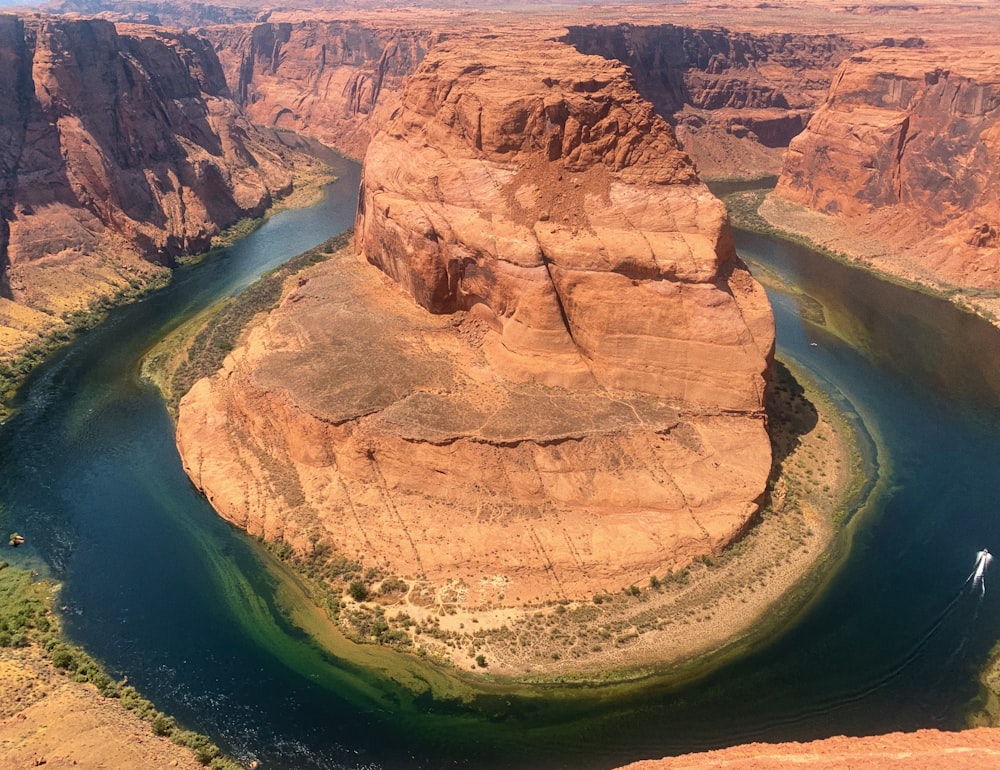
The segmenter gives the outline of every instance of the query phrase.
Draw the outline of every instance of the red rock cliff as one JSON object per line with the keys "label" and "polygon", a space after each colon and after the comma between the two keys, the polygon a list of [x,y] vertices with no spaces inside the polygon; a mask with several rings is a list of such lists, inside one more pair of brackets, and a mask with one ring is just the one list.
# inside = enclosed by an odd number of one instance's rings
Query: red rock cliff
{"label": "red rock cliff", "polygon": [[806,131],[791,144],[775,195],[835,217],[861,233],[875,235],[907,256],[911,272],[925,275],[938,283],[994,287],[1000,284],[1000,201],[996,195],[1000,176],[1000,66],[995,51],[956,51],[939,48],[879,48],[848,58],[835,77],[826,102],[810,122]]}
{"label": "red rock cliff", "polygon": [[631,68],[639,91],[664,116],[674,123],[684,150],[697,161],[700,173],[715,177],[750,176],[778,172],[785,146],[801,131],[826,94],[831,76],[844,58],[860,49],[861,43],[836,34],[761,33],[735,32],[724,29],[700,29],[669,24],[645,26],[625,24],[572,26],[564,39],[582,52],[620,60]]}
{"label": "red rock cliff", "polygon": [[[217,231],[242,217],[260,215],[275,193],[290,186],[290,173],[278,150],[269,148],[231,100],[223,73],[209,44],[197,37],[145,27],[117,31],[111,23],[2,16],[0,25],[0,137],[0,264],[3,268],[2,296],[44,313],[57,314],[122,281],[142,267],[125,267],[128,255],[166,263],[176,255],[204,249]],[[89,279],[79,267],[85,262],[92,273]]]}
{"label": "red rock cliff", "polygon": [[255,124],[309,134],[353,157],[362,157],[371,135],[396,106],[406,76],[412,73],[439,35],[420,28],[406,29],[347,21],[308,20],[266,23],[240,27],[214,27],[203,31],[215,46],[235,96]]}

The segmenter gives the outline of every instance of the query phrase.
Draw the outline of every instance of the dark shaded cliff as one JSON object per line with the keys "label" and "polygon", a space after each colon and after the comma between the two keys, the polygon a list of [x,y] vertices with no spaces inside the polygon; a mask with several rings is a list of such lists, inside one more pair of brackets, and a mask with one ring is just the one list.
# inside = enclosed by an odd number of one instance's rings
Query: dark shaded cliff
{"label": "dark shaded cliff", "polygon": [[843,58],[860,49],[862,44],[839,35],[812,35],[788,33],[754,34],[733,32],[723,29],[697,29],[672,25],[639,26],[624,24],[613,26],[571,26],[564,40],[582,52],[617,59],[630,66],[639,91],[674,127],[684,149],[694,157],[703,176],[751,176],[766,172],[778,173],[784,147],[801,131],[826,94],[832,74]]}
{"label": "dark shaded cliff", "polygon": [[[213,235],[242,217],[261,215],[275,193],[285,192],[292,183],[286,151],[260,135],[234,105],[216,55],[205,39],[141,26],[118,31],[109,21],[73,21],[0,15],[0,137],[0,296],[43,315],[56,316],[85,305],[144,271],[139,259],[167,264],[177,255],[206,249]],[[26,335],[52,325],[50,321],[5,308],[0,322]]]}

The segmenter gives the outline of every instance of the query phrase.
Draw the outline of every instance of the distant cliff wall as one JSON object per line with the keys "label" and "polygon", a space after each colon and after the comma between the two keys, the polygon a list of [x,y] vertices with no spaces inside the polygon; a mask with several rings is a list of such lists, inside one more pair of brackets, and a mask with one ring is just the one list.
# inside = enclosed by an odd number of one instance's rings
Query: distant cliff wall
{"label": "distant cliff wall", "polygon": [[829,95],[802,135],[791,143],[776,196],[831,216],[862,233],[875,235],[908,256],[914,266],[939,283],[994,287],[1000,285],[1000,197],[1000,163],[1000,67],[995,56],[978,56],[936,49],[877,48],[847,59],[834,79]]}
{"label": "distant cliff wall", "polygon": [[[694,157],[702,174],[711,177],[755,176],[779,171],[784,147],[802,129],[828,89],[830,78],[841,60],[862,46],[838,35],[752,34],[664,25],[645,26],[621,25],[570,26],[562,39],[584,53],[620,60],[630,67],[641,94],[673,125],[686,152]],[[433,28],[380,26],[371,22],[310,20],[208,28],[203,32],[213,41],[236,98],[257,124],[309,133],[355,157],[361,157],[371,137],[398,106],[404,82],[434,44],[448,37]]]}
{"label": "distant cliff wall", "polygon": [[813,35],[789,33],[754,34],[733,32],[723,29],[700,29],[671,25],[638,26],[625,24],[613,26],[572,26],[564,40],[583,52],[617,59],[630,66],[640,93],[653,103],[659,113],[672,122],[684,150],[694,158],[703,177],[757,176],[763,172],[778,173],[785,146],[801,131],[826,94],[832,74],[843,59],[861,48],[861,43],[838,35]]}
{"label": "distant cliff wall", "polygon": [[319,21],[312,20],[209,28],[203,31],[215,47],[236,99],[256,125],[287,129],[311,135],[353,157],[362,157],[372,134],[396,106],[406,77],[414,71],[430,47],[443,36],[424,29],[385,28],[353,21]]}

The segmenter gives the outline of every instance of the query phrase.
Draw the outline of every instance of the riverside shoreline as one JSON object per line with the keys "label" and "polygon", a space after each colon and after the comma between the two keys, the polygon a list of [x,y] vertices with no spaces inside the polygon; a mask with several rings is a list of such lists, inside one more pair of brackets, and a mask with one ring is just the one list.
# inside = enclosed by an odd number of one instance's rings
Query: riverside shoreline
{"label": "riverside shoreline", "polygon": [[[281,547],[272,549],[307,585],[316,605],[330,607],[340,630],[355,641],[366,641],[357,619],[386,624],[385,640],[393,647],[478,680],[537,682],[624,682],[652,675],[695,675],[781,629],[808,600],[823,579],[845,510],[856,503],[867,474],[858,462],[857,437],[832,404],[800,371],[794,375],[783,365],[777,363],[769,406],[775,464],[770,496],[748,533],[719,556],[703,556],[674,574],[650,576],[648,582],[578,601],[552,601],[532,606],[489,609],[427,603],[415,583],[394,599],[375,590],[360,600],[345,596],[343,588],[311,579],[309,562]],[[197,332],[187,328],[184,339],[168,345],[171,356],[154,356],[162,366],[177,358]],[[144,374],[161,384],[173,378],[167,373],[152,374],[147,367]],[[242,339],[253,322],[235,335]]]}
{"label": "riverside shoreline", "polygon": [[[756,212],[769,230],[780,237],[791,237],[834,258],[868,271],[880,279],[899,284],[911,289],[946,299],[958,306],[981,317],[1000,328],[1000,294],[996,291],[947,284],[928,278],[926,270],[874,235],[857,232],[835,217],[817,212],[768,194],[764,196],[760,196]],[[758,230],[750,223],[749,228]]]}

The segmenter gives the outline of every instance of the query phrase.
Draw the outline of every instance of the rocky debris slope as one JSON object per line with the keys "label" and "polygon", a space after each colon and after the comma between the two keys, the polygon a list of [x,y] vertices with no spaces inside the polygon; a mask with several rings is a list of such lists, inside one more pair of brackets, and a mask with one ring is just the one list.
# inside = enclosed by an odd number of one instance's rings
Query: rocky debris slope
{"label": "rocky debris slope", "polygon": [[1000,58],[995,50],[934,48],[878,48],[847,58],[834,80],[826,102],[810,122],[806,131],[791,144],[775,196],[830,216],[861,236],[873,236],[885,245],[885,250],[900,255],[895,264],[874,259],[877,267],[939,284],[994,288],[1000,285],[1000,197],[1000,163]]}
{"label": "rocky debris slope", "polygon": [[120,30],[104,20],[75,21],[0,15],[0,93],[6,94],[0,105],[0,323],[25,337],[56,323],[57,317],[148,272],[141,260],[167,264],[177,255],[203,250],[219,230],[245,216],[260,216],[275,194],[286,191],[292,181],[285,150],[261,137],[234,105],[216,56],[204,39],[143,26]]}
{"label": "rocky debris slope", "polygon": [[362,157],[372,134],[396,108],[405,78],[411,74],[440,35],[419,27],[407,29],[355,21],[327,21],[308,19],[241,26],[210,27],[202,32],[213,42],[235,97],[255,124],[300,132],[315,137],[353,157]]}
{"label": "rocky debris slope", "polygon": [[724,29],[700,29],[675,25],[616,25],[571,26],[564,40],[583,52],[618,59],[632,68],[639,92],[676,126],[677,135],[686,153],[695,158],[701,175],[722,178],[778,173],[786,146],[803,128],[828,91],[830,79],[843,58],[862,49],[863,43],[835,34],[737,32]]}
{"label": "rocky debris slope", "polygon": [[517,605],[615,590],[721,549],[744,529],[758,505],[771,464],[761,398],[773,345],[773,320],[764,294],[735,256],[724,210],[698,180],[664,121],[638,96],[624,66],[536,37],[490,36],[435,45],[407,86],[400,110],[368,147],[358,219],[357,247],[383,274],[352,258],[341,258],[304,277],[213,380],[201,380],[181,403],[177,437],[188,473],[223,515],[253,533],[286,541],[305,554],[321,543],[463,606]]}

